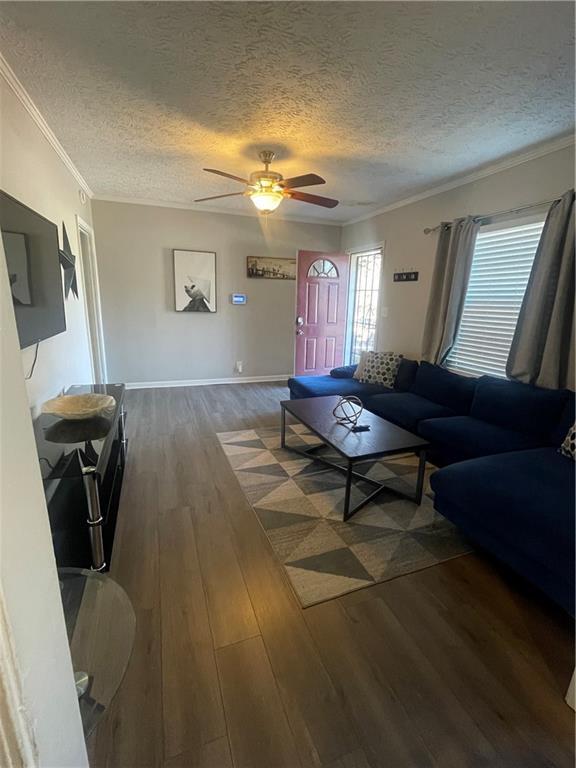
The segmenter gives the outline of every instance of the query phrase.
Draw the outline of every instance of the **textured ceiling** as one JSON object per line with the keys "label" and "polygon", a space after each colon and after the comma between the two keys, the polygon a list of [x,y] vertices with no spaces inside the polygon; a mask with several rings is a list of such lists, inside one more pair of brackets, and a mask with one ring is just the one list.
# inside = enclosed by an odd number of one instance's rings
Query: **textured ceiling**
{"label": "textured ceiling", "polygon": [[[572,130],[574,117],[573,4],[566,2],[261,2],[159,2],[0,2],[0,49],[96,195],[187,203],[198,197],[240,190],[233,182],[201,172],[203,166],[219,168],[242,176],[258,168],[257,150],[271,147],[279,153],[275,168],[286,176],[314,171],[325,177],[328,184],[308,190],[339,198],[344,203],[331,211],[288,200],[281,206],[287,215],[345,221]],[[249,200],[234,198],[208,204],[223,210],[250,210]]]}

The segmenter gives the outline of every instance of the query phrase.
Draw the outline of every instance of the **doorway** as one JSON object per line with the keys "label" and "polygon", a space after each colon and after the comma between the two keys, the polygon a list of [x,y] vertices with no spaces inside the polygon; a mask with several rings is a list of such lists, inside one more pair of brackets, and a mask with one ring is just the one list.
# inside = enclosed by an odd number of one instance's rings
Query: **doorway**
{"label": "doorway", "polygon": [[323,375],[329,373],[332,368],[343,365],[346,344],[347,304],[349,285],[349,255],[342,253],[328,253],[312,251],[299,251],[298,256],[296,311],[295,375]]}
{"label": "doorway", "polygon": [[82,269],[83,287],[83,292],[93,371],[94,383],[101,384],[107,382],[107,372],[99,285],[93,228],[77,215],[77,223],[78,239]]}

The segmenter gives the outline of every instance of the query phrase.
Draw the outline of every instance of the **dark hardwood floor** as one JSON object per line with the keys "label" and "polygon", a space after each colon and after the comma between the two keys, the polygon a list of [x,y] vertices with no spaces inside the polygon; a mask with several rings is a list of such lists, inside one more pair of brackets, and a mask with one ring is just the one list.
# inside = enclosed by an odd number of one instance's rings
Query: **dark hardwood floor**
{"label": "dark hardwood floor", "polygon": [[279,400],[287,397],[287,389],[274,385],[234,385],[131,391],[127,394],[129,454],[111,573],[127,590],[137,614],[136,644],[124,682],[89,745],[92,768],[127,768],[144,766],[210,768],[370,768],[499,766],[517,768],[573,765],[573,713],[563,700],[573,667],[573,635],[567,618],[485,557],[472,554],[302,611],[219,445],[216,433],[279,423]]}

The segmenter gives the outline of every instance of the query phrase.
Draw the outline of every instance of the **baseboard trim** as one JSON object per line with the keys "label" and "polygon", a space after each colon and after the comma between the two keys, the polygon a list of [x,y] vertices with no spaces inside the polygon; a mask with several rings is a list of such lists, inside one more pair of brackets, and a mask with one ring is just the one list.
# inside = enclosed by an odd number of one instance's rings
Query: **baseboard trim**
{"label": "baseboard trim", "polygon": [[197,386],[205,386],[223,384],[235,384],[258,383],[287,381],[293,374],[280,374],[274,375],[247,377],[240,377],[240,376],[229,378],[185,380],[173,380],[138,382],[130,382],[126,383],[126,389],[133,389],[166,388]]}

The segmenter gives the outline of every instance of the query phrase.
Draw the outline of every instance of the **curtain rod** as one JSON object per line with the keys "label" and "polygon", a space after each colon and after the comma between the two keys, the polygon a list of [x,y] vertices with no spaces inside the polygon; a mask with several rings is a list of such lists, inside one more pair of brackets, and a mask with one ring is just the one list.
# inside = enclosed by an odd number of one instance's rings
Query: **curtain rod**
{"label": "curtain rod", "polygon": [[[474,217],[476,220],[483,221],[488,220],[492,218],[509,214],[513,214],[539,207],[546,205],[550,205],[555,202],[558,202],[560,198],[554,198],[556,199],[542,201],[538,203],[501,211],[495,212],[485,215]],[[429,234],[439,230],[442,225],[439,224],[432,228],[426,228],[423,230],[424,234]],[[448,221],[447,226],[452,226]]]}

